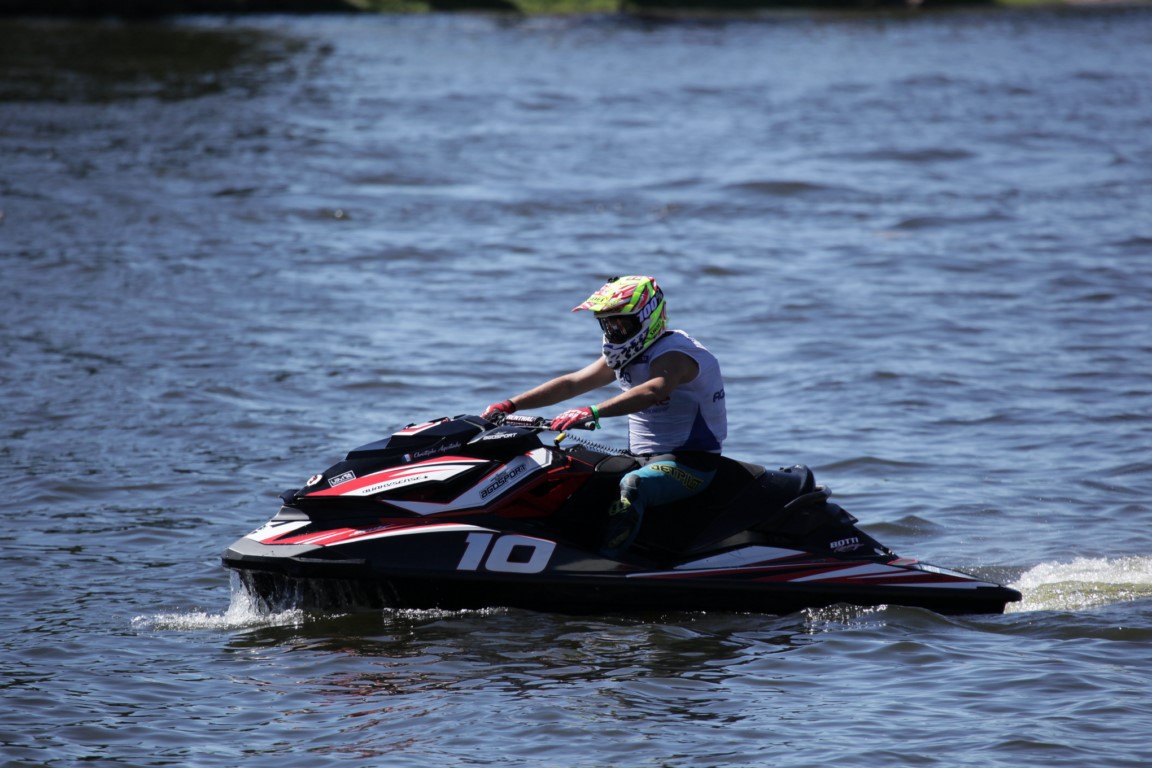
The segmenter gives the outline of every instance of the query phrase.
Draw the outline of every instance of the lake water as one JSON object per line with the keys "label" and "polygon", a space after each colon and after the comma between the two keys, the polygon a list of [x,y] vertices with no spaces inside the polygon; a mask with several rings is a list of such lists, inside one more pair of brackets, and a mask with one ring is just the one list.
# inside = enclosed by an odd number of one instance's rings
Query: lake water
{"label": "lake water", "polygon": [[[3,507],[0,755],[7,766],[760,766],[1145,766],[1152,762],[1152,376],[1152,9],[1099,9],[868,15],[791,12],[748,21],[454,16],[195,19],[151,24],[0,21],[0,393]],[[577,618],[505,610],[328,615],[258,612],[219,565],[222,550],[275,512],[278,495],[358,446],[413,421],[478,410],[596,356],[599,334],[588,317],[567,312],[612,274],[654,273],[668,293],[671,319],[717,352],[726,369],[731,456],[772,466],[808,463],[869,532],[902,555],[995,578],[1021,589],[1025,600],[1003,616],[947,618],[916,609],[834,609],[781,617],[719,613]],[[598,439],[623,444],[618,421]]]}

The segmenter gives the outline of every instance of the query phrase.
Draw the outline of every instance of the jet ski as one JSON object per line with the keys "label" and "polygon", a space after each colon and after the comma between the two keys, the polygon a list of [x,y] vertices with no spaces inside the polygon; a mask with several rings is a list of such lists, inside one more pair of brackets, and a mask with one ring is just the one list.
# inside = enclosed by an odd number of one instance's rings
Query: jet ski
{"label": "jet ski", "polygon": [[355,448],[340,462],[281,495],[283,505],[271,520],[231,545],[222,556],[224,566],[237,572],[246,590],[267,605],[324,609],[381,608],[469,609],[503,607],[576,614],[687,611],[731,611],[782,614],[839,604],[916,606],[944,614],[998,613],[1022,595],[1013,589],[960,572],[900,557],[856,526],[857,519],[830,500],[830,489],[816,483],[812,470],[800,465],[775,470],[725,457],[709,489],[693,498],[648,510],[633,547],[613,558],[600,553],[608,513],[622,475],[638,466],[635,457],[566,433],[551,432],[544,418],[502,414],[496,421],[465,414],[407,426],[385,439]]}

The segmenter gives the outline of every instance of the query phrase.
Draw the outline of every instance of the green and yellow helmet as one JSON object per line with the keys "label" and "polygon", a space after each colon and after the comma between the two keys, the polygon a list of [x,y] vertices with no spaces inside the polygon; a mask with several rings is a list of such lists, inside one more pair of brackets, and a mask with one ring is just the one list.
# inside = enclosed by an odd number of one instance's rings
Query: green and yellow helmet
{"label": "green and yellow helmet", "polygon": [[603,351],[607,364],[614,369],[622,368],[647,349],[667,331],[666,304],[663,293],[652,277],[644,276],[613,277],[600,289],[572,311],[589,310],[594,313],[604,332]]}

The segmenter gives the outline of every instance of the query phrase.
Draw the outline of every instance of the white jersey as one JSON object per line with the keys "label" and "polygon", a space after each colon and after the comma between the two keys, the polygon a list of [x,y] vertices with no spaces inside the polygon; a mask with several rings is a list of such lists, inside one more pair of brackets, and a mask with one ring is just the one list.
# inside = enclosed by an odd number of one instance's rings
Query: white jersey
{"label": "white jersey", "polygon": [[719,453],[727,432],[724,384],[718,361],[705,347],[681,330],[667,332],[644,353],[616,372],[617,380],[624,392],[651,378],[651,362],[667,352],[680,352],[692,358],[698,365],[699,371],[693,380],[677,387],[670,398],[629,416],[629,448],[633,454],[645,455],[691,451]]}

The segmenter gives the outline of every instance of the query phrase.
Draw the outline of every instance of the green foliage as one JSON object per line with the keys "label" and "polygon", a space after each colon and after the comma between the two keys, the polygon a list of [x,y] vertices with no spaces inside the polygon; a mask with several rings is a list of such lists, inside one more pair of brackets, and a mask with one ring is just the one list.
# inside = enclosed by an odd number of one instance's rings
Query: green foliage
{"label": "green foliage", "polygon": [[[518,12],[531,15],[562,14],[614,13],[620,9],[620,0],[506,0],[506,5]],[[470,6],[477,10],[490,10],[496,4],[477,0],[473,4],[466,0],[445,1],[438,3],[434,0],[347,0],[355,5],[366,10],[388,13],[418,13],[441,9],[450,6],[452,10],[468,10]]]}
{"label": "green foliage", "polygon": [[526,13],[533,14],[570,14],[593,13],[613,13],[619,10],[620,3],[616,0],[515,0],[516,4]]}

